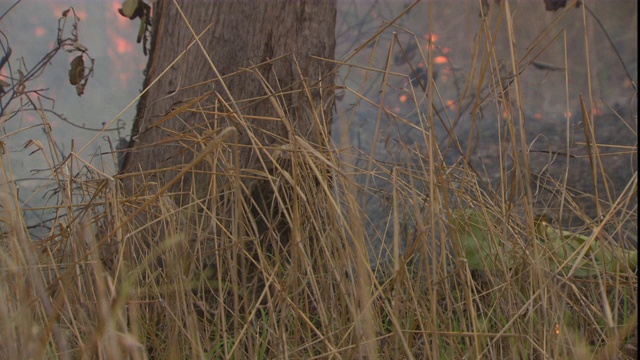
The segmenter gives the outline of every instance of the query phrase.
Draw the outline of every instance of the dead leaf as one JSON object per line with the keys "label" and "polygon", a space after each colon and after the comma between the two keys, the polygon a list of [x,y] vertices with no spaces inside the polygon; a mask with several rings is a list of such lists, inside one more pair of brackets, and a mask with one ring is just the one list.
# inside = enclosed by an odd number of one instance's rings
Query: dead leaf
{"label": "dead leaf", "polygon": [[70,63],[71,67],[69,71],[69,80],[71,85],[77,85],[84,77],[84,62],[83,57],[84,56],[80,55],[75,58]]}
{"label": "dead leaf", "polygon": [[4,93],[5,92],[4,88],[10,87],[12,85],[2,79],[0,79],[0,93]]}
{"label": "dead leaf", "polygon": [[76,86],[76,91],[78,96],[79,96],[83,95],[85,87],[86,86],[82,83],[78,83]]}
{"label": "dead leaf", "polygon": [[132,20],[138,17],[140,17],[140,13],[142,9],[141,3],[140,5],[141,0],[125,0],[122,6],[118,11],[121,15],[128,18]]}
{"label": "dead leaf", "polygon": [[79,42],[78,43],[77,41],[73,44],[75,49],[78,50],[82,52],[86,52],[89,50],[86,47]]}

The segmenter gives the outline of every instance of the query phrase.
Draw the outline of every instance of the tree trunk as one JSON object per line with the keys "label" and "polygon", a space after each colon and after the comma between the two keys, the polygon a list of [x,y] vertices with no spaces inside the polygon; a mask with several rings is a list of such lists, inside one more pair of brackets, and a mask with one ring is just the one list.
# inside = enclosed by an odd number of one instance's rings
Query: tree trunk
{"label": "tree trunk", "polygon": [[[317,253],[315,231],[325,227],[333,213],[324,210],[327,202],[317,185],[328,178],[326,167],[311,165],[299,149],[313,147],[312,154],[321,154],[328,148],[334,89],[332,72],[335,43],[336,0],[267,0],[181,1],[159,0],[153,9],[151,46],[144,87],[149,89],[139,102],[128,151],[125,156],[120,175],[137,224],[147,224],[135,231],[140,243],[159,242],[179,236],[195,246],[191,253],[217,253],[217,258],[209,257],[202,266],[209,266],[225,272],[231,284],[242,284],[241,288],[253,293],[248,295],[234,290],[234,311],[240,311],[239,299],[254,299],[266,283],[260,271],[282,267],[282,257],[295,263],[310,256],[292,254],[291,240],[309,247],[309,254]],[[190,26],[198,36],[204,51],[195,40]],[[221,134],[234,134],[220,142]]]}
{"label": "tree trunk", "polygon": [[[127,219],[135,218],[128,244],[177,240],[167,253],[147,252],[171,274],[189,274],[198,285],[198,308],[210,314],[202,319],[221,319],[220,333],[243,336],[232,357],[253,357],[239,354],[258,354],[252,336],[245,336],[246,324],[253,322],[258,306],[269,299],[273,304],[267,307],[286,331],[322,326],[326,343],[342,343],[347,336],[362,336],[361,342],[375,350],[373,331],[367,305],[356,305],[350,310],[356,323],[356,335],[334,332],[332,320],[317,304],[337,304],[336,312],[344,312],[343,303],[358,304],[358,300],[336,301],[345,296],[364,294],[335,280],[349,281],[353,258],[347,245],[342,212],[332,194],[339,188],[330,179],[336,168],[329,148],[331,115],[333,111],[333,62],[335,43],[336,0],[264,0],[178,1],[160,0],[155,4],[150,56],[145,83],[148,92],[140,101],[129,148],[120,175],[128,195],[126,200],[134,212]],[[196,42],[175,64],[171,65],[195,39],[180,9],[199,38],[204,50]],[[292,309],[307,309],[309,316],[290,316]],[[303,340],[315,344],[317,331],[307,331],[314,340]],[[320,319],[321,324],[309,325],[309,318]],[[197,274],[216,276],[205,282]],[[369,289],[365,278],[361,289]],[[142,252],[153,247],[140,246]],[[358,230],[353,237],[362,239]],[[191,277],[183,283],[193,284]],[[285,341],[288,346],[301,347]]]}
{"label": "tree trunk", "polygon": [[[130,147],[122,166],[122,174],[145,173],[145,183],[151,177],[163,185],[178,173],[180,165],[190,163],[214,133],[230,126],[236,127],[241,135],[234,140],[249,147],[239,147],[236,162],[242,168],[249,168],[264,164],[256,153],[256,146],[280,146],[289,143],[295,133],[316,144],[326,137],[331,119],[333,83],[330,62],[321,60],[334,58],[336,5],[335,0],[221,1],[176,1],[196,34],[205,33],[199,38],[206,52],[222,77],[227,91],[198,44],[194,44],[176,64],[170,65],[195,39],[174,1],[159,0],[154,8],[150,56],[146,71],[145,87],[155,82],[140,101],[131,136]],[[284,121],[267,94],[261,76],[277,96],[272,96],[284,110],[288,120]],[[186,174],[171,190],[184,190],[181,184],[189,183],[192,175]],[[128,192],[134,192],[135,184],[142,183],[142,177],[134,177],[137,181],[125,181]],[[166,116],[188,103],[188,110],[171,117]],[[304,90],[307,85],[311,88],[310,97]],[[202,96],[195,104],[188,102]],[[323,91],[317,90],[320,80]],[[248,132],[254,135],[252,142]]]}

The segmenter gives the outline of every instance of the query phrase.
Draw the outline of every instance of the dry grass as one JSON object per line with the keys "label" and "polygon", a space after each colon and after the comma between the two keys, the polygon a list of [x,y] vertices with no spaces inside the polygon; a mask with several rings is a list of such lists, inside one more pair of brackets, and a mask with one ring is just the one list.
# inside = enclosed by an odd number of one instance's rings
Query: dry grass
{"label": "dry grass", "polygon": [[[459,101],[458,112],[468,97],[471,111],[487,104],[499,105],[504,115],[499,144],[499,183],[487,184],[482,169],[475,169],[454,131],[448,134],[448,144],[461,152],[454,163],[445,161],[443,144],[430,129],[450,123],[434,82],[427,82],[425,89],[412,88],[418,122],[410,121],[378,105],[377,129],[382,117],[409,129],[420,142],[390,144],[397,157],[387,163],[357,150],[346,136],[337,147],[326,135],[324,144],[310,144],[298,135],[277,149],[253,145],[266,162],[260,170],[235,170],[233,162],[234,129],[214,130],[194,151],[194,161],[175,172],[182,194],[168,193],[168,187],[149,180],[130,197],[125,196],[121,185],[72,156],[61,162],[52,160],[50,185],[58,192],[57,217],[48,238],[38,242],[30,241],[6,152],[1,158],[2,180],[0,195],[2,230],[0,293],[0,353],[3,358],[105,358],[109,359],[182,358],[430,358],[632,358],[635,352],[637,319],[637,276],[624,262],[615,272],[603,267],[585,278],[573,274],[591,244],[584,244],[552,270],[546,261],[536,221],[540,196],[530,168],[518,71],[503,84],[491,40],[491,21],[478,33],[478,48],[464,86],[466,95],[485,88],[487,97],[467,95]],[[596,187],[590,196],[598,206],[599,219],[592,219],[574,202],[575,192],[565,185],[573,170],[567,166],[564,178],[549,178],[545,185],[561,202],[560,213],[582,219],[589,242],[606,242],[610,235],[636,223],[637,172],[625,188],[603,194]],[[461,237],[467,230],[455,221],[459,209],[472,209],[485,225],[471,228],[489,249],[491,262],[470,266]],[[585,104],[582,115],[589,147],[590,173],[595,183],[606,177],[600,145],[592,131],[593,117]],[[371,65],[365,71],[383,74],[381,102],[369,100],[360,91],[346,88],[363,102],[382,104],[388,78],[398,75]],[[507,34],[514,37],[508,9],[504,13]],[[390,209],[387,217],[371,215],[374,207]],[[516,69],[520,59],[514,51],[507,67]],[[621,149],[623,156],[635,156],[637,147]],[[424,64],[433,63],[428,54],[423,54]],[[352,67],[347,60],[337,63],[342,67]],[[209,111],[205,106],[184,111]],[[369,40],[376,50],[377,34]],[[348,119],[334,119],[347,127]],[[138,174],[152,180],[154,174]]]}

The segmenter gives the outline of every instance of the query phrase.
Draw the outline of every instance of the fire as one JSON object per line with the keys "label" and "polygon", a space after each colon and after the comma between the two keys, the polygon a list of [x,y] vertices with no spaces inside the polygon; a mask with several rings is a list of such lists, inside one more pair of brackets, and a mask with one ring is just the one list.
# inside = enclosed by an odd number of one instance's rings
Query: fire
{"label": "fire", "polygon": [[129,82],[130,77],[128,73],[119,73],[119,79],[120,83],[123,87],[126,86]]}
{"label": "fire", "polygon": [[433,43],[437,42],[438,38],[439,37],[435,34],[425,34],[424,37],[425,40],[433,42]]}
{"label": "fire", "polygon": [[425,50],[429,51],[430,50],[434,47],[434,45],[437,41],[438,40],[438,36],[435,34],[426,34],[425,36],[424,34],[424,39],[428,42],[425,46]]}
{"label": "fire", "polygon": [[448,100],[446,101],[446,105],[451,111],[455,111],[456,109],[456,102],[453,100]]}
{"label": "fire", "polygon": [[41,37],[45,35],[46,35],[47,32],[46,29],[40,26],[39,26],[34,29],[35,35],[37,37]]}
{"label": "fire", "polygon": [[133,46],[132,42],[122,37],[115,35],[114,35],[112,40],[113,40],[117,53],[121,54],[131,52],[134,50],[134,46]]}
{"label": "fire", "polygon": [[633,84],[631,80],[629,79],[625,79],[623,83],[623,85],[625,88],[629,88],[633,86]]}
{"label": "fire", "polygon": [[448,58],[444,56],[439,56],[435,57],[434,60],[433,60],[435,64],[444,64],[448,63]]}

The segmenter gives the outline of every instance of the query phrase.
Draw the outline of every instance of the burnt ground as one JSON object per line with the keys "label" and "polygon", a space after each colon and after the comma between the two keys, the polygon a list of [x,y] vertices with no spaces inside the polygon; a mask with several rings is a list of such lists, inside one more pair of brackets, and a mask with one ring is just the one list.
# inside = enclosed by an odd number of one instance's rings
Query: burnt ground
{"label": "burnt ground", "polygon": [[[554,218],[559,219],[561,199],[557,184],[562,184],[566,180],[567,191],[572,194],[578,208],[591,220],[598,217],[595,195],[597,189],[602,214],[607,212],[622,193],[637,171],[637,119],[619,109],[619,114],[612,112],[594,117],[595,138],[600,155],[602,170],[598,171],[597,188],[594,184],[588,148],[586,144],[584,127],[578,116],[573,118],[569,126],[570,140],[568,145],[565,119],[526,119],[526,125],[532,183],[537,210],[549,212]],[[474,138],[474,152],[468,157],[475,168],[481,170],[494,189],[500,181],[499,154],[497,150],[498,130],[497,121],[481,124],[479,133]],[[632,193],[631,200],[618,213],[620,222],[626,223],[626,228],[637,221],[623,221],[626,216],[637,217],[637,187],[630,189]],[[577,226],[582,225],[585,221],[566,209],[566,205],[561,217],[564,225]],[[635,243],[637,236],[637,228],[627,228],[623,237]],[[468,139],[468,129],[459,133],[459,139]],[[507,161],[508,172],[512,162]],[[601,173],[607,174],[605,179]]]}

